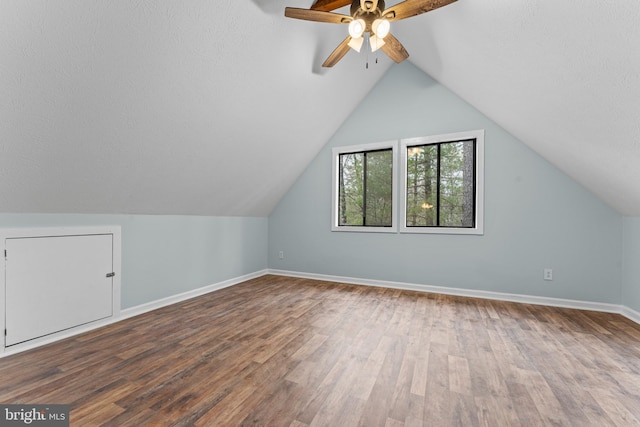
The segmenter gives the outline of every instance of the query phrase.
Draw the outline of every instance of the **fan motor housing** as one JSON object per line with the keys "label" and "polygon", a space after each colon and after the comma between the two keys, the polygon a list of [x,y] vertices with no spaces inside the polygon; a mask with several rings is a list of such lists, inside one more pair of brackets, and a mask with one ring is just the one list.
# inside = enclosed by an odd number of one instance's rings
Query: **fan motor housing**
{"label": "fan motor housing", "polygon": [[378,0],[377,4],[375,9],[368,11],[362,8],[360,0],[354,0],[351,5],[350,12],[351,16],[355,18],[358,17],[363,17],[370,14],[373,14],[379,17],[384,9],[385,11],[385,4],[384,0]]}
{"label": "fan motor housing", "polygon": [[374,20],[379,18],[382,14],[382,11],[385,10],[385,5],[384,0],[378,0],[377,3],[376,8],[371,10],[366,10],[361,7],[361,0],[353,0],[350,11],[353,19],[363,19],[366,24],[365,32],[371,32],[371,27]]}

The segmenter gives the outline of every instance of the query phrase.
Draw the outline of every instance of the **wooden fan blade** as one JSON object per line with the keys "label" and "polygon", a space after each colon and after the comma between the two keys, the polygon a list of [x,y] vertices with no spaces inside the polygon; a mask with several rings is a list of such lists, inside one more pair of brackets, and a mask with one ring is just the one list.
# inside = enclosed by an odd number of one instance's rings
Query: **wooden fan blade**
{"label": "wooden fan blade", "polygon": [[404,47],[397,38],[395,38],[392,34],[388,34],[384,39],[385,43],[381,48],[385,54],[387,54],[391,59],[397,63],[399,63],[403,61],[409,57],[409,54]]}
{"label": "wooden fan blade", "polygon": [[291,18],[318,22],[342,24],[349,24],[353,19],[351,16],[324,11],[304,9],[299,8],[285,7],[285,16]]}
{"label": "wooden fan blade", "polygon": [[346,6],[351,5],[352,1],[350,0],[317,0],[311,7],[312,10],[328,11],[332,11],[340,8]]}
{"label": "wooden fan blade", "polygon": [[382,12],[382,16],[390,21],[394,21],[414,16],[428,12],[455,2],[456,0],[406,0],[389,8]]}
{"label": "wooden fan blade", "polygon": [[350,35],[346,39],[341,42],[338,46],[329,56],[322,65],[322,67],[332,67],[346,55],[350,48],[348,44],[351,40]]}

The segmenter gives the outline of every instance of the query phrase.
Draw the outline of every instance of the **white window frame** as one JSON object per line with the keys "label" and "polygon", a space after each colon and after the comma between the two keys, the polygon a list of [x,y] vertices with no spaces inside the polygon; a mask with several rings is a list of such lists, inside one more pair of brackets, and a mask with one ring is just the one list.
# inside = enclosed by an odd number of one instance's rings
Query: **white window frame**
{"label": "white window frame", "polygon": [[[456,133],[428,136],[424,137],[400,139],[401,180],[400,178],[400,207],[399,211],[400,221],[400,233],[440,234],[484,235],[484,130],[475,130]],[[476,186],[475,193],[475,228],[437,227],[407,227],[406,223],[407,183],[407,147],[419,145],[459,141],[473,139],[476,139],[475,150],[476,148],[475,157],[476,162],[475,169],[475,175]]]}
{"label": "white window frame", "polygon": [[[336,147],[332,148],[332,200],[331,231],[359,232],[380,233],[397,233],[398,203],[398,195],[397,171],[398,159],[397,140],[348,146]],[[338,201],[339,193],[338,183],[339,163],[339,155],[367,151],[384,150],[386,149],[392,149],[392,225],[388,227],[364,226],[339,226],[339,220],[338,209],[339,205]]]}

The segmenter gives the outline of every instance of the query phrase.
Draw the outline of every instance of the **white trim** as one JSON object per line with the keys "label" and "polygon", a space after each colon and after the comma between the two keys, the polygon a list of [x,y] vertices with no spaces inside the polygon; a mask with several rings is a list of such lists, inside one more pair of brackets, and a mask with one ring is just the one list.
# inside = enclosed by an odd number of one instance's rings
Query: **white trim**
{"label": "white trim", "polygon": [[116,226],[118,231],[112,234],[113,254],[112,263],[113,261],[113,272],[116,273],[113,279],[113,288],[112,317],[117,319],[120,315],[121,307],[121,289],[122,267],[122,249],[121,230],[120,226]]}
{"label": "white trim", "polygon": [[6,357],[81,334],[87,332],[142,314],[167,306],[174,304],[247,281],[268,274],[267,269],[255,272],[189,291],[119,311],[119,316],[101,320],[73,328],[13,346],[3,352],[0,351],[0,358]]}
{"label": "white trim", "polygon": [[[331,231],[350,232],[397,233],[397,217],[398,219],[397,208],[398,204],[397,200],[397,173],[396,169],[398,152],[397,145],[397,140],[371,143],[350,146],[332,147],[332,198]],[[349,153],[354,153],[377,150],[390,149],[392,150],[392,227],[347,226],[339,226],[338,223],[338,192],[338,174],[339,170],[338,163],[340,154]]]}
{"label": "white trim", "polygon": [[451,288],[436,286],[347,277],[273,269],[264,269],[183,293],[122,310],[119,317],[99,321],[11,347],[11,349],[0,353],[0,359],[9,356],[119,322],[126,319],[228,287],[269,274],[291,277],[304,278],[360,285],[382,287],[488,299],[531,304],[597,311],[621,314],[636,323],[640,324],[640,313],[625,306],[620,305],[563,299],[474,290]]}
{"label": "white trim", "polygon": [[[422,137],[400,139],[400,171],[401,175],[400,180],[400,207],[399,211],[400,233],[438,234],[484,235],[484,130],[477,130]],[[406,227],[406,206],[407,146],[422,145],[455,141],[476,139],[476,163],[475,172],[476,188],[475,195],[476,215],[474,228],[424,227]]]}
{"label": "white trim", "polygon": [[[369,279],[365,279],[321,274],[269,269],[268,274],[311,279],[360,285],[381,287],[460,296],[521,303],[567,308],[605,312],[621,314],[640,324],[640,314],[621,305],[575,300],[536,296],[477,290],[464,289],[427,285]],[[631,317],[634,312],[637,318]]]}
{"label": "white trim", "polygon": [[[84,331],[90,325],[96,325],[111,322],[120,315],[121,305],[121,278],[122,274],[121,263],[121,225],[106,225],[104,226],[78,227],[34,227],[0,229],[0,248],[3,252],[6,247],[6,239],[42,237],[55,237],[89,235],[112,235],[112,267],[115,274],[113,278],[112,303],[112,316],[106,319],[95,321],[86,325],[82,325],[21,344],[14,345],[10,348],[31,348],[32,343],[38,346],[40,342],[49,342],[49,337],[53,337],[59,334],[65,335],[77,329]],[[6,320],[5,316],[6,306],[5,296],[6,292],[6,276],[5,268],[6,262],[2,259],[0,270],[0,331],[4,332],[6,325]],[[13,350],[6,350],[4,335],[0,341],[0,358],[6,353],[12,354]]]}
{"label": "white trim", "polygon": [[52,334],[43,337],[30,340],[24,343],[14,345],[0,353],[0,359],[9,356],[46,345],[52,343],[99,328],[118,322],[122,318],[116,318],[110,317],[66,330]]}
{"label": "white trim", "polygon": [[640,312],[634,310],[630,308],[625,306],[621,306],[621,309],[620,314],[621,314],[636,323],[640,324]]}
{"label": "white trim", "polygon": [[197,297],[250,280],[268,274],[266,269],[230,279],[210,285],[185,292],[180,294],[174,295],[123,310],[121,314],[121,320],[142,314],[164,307]]}

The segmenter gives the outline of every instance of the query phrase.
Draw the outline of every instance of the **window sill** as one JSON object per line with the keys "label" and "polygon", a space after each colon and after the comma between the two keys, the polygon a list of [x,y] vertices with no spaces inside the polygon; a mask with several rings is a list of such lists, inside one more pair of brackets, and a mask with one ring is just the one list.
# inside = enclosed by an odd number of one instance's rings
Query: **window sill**
{"label": "window sill", "polygon": [[331,230],[333,232],[347,232],[370,233],[398,233],[397,227],[369,227],[347,226],[333,226]]}
{"label": "window sill", "polygon": [[407,234],[437,234],[460,235],[484,235],[483,227],[469,228],[457,228],[435,227],[401,227],[400,233]]}

